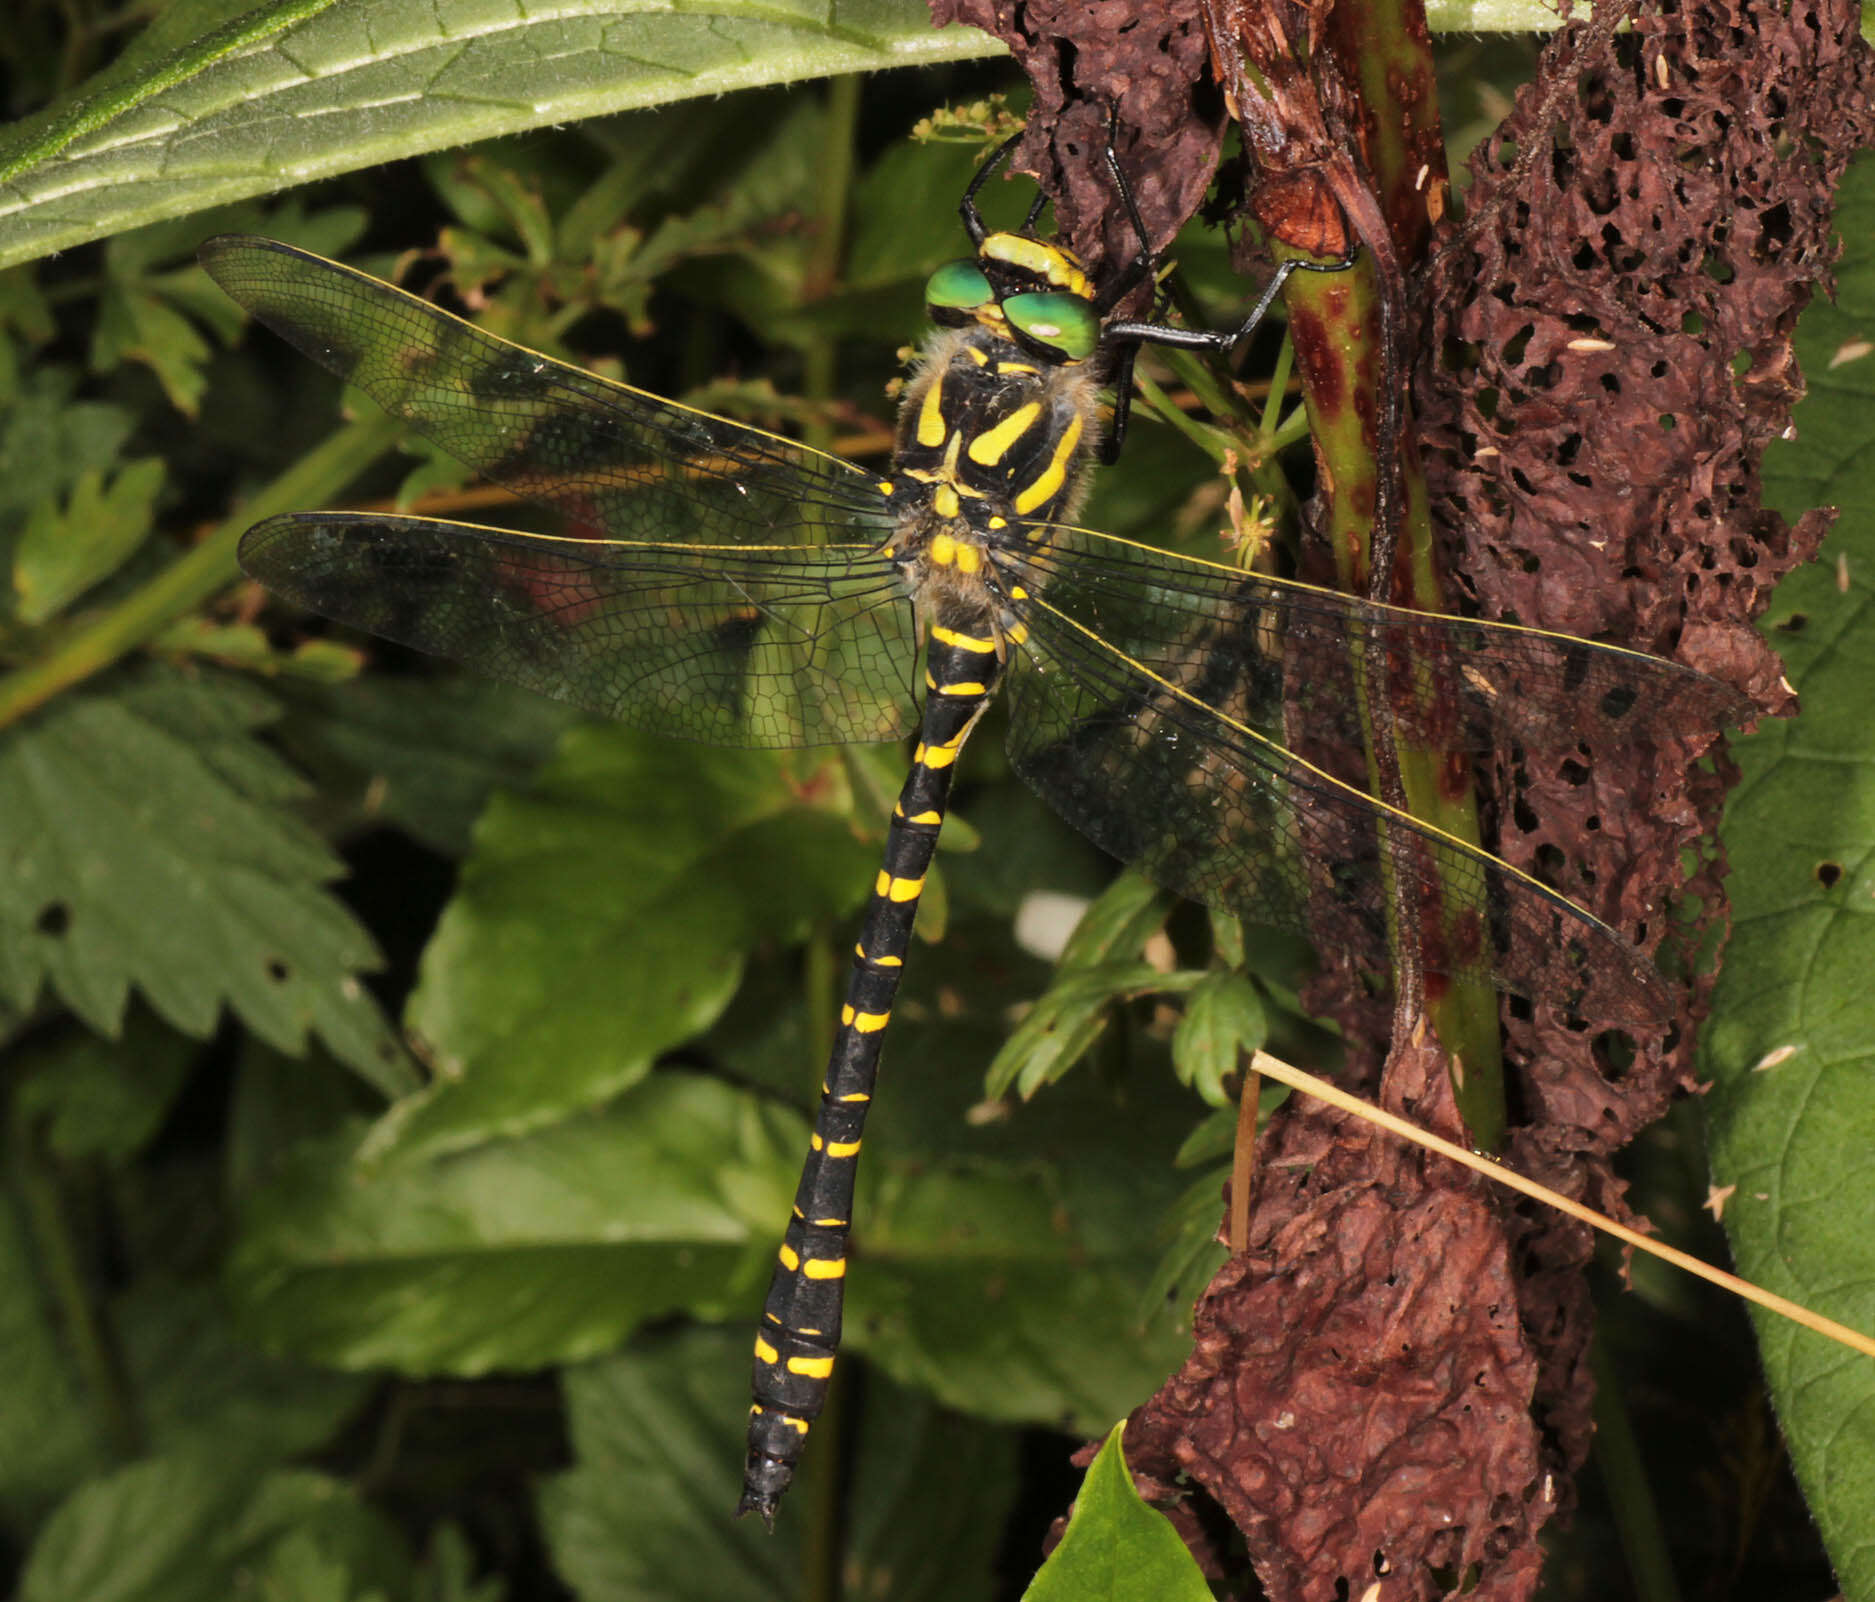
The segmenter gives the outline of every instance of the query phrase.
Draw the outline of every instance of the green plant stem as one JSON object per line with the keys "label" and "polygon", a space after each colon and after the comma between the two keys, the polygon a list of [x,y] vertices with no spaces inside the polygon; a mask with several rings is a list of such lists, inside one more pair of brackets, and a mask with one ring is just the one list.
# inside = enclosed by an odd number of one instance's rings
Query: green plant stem
{"label": "green plant stem", "polygon": [[1272,442],[1272,450],[1279,430],[1283,404],[1294,367],[1294,348],[1292,340],[1285,338],[1279,347],[1274,367],[1271,375],[1262,418],[1259,425],[1259,433]]}
{"label": "green plant stem", "polygon": [[1680,1602],[1680,1592],[1671,1562],[1660,1516],[1640,1453],[1638,1441],[1621,1398],[1619,1378],[1599,1331],[1591,1342],[1591,1364],[1595,1386],[1593,1416],[1595,1425],[1594,1458],[1603,1478],[1637,1602]]}
{"label": "green plant stem", "polygon": [[[802,300],[809,304],[827,297],[838,283],[845,257],[860,90],[858,75],[836,77],[829,84],[826,127],[815,205],[815,230],[802,291]],[[805,395],[820,406],[805,431],[806,442],[824,451],[830,444],[833,428],[821,409],[835,395],[837,342],[831,334],[817,332],[810,336],[803,350]]]}
{"label": "green plant stem", "polygon": [[[1364,254],[1351,270],[1334,274],[1298,272],[1285,285],[1284,296],[1298,348],[1298,364],[1326,492],[1322,534],[1332,551],[1340,587],[1359,596],[1368,592],[1368,567],[1380,468],[1372,426],[1380,384],[1392,380],[1380,372],[1379,297],[1371,254]],[[1487,984],[1454,982],[1427,989],[1427,1009],[1440,1040],[1456,1060],[1454,1095],[1476,1148],[1500,1149],[1506,1120],[1496,994]],[[1448,755],[1395,743],[1407,811],[1471,845],[1482,842],[1475,801],[1469,787],[1447,783]],[[1429,611],[1443,610],[1442,595],[1433,563],[1429,500],[1414,452],[1402,450],[1401,515],[1395,562],[1404,575],[1407,604]],[[1369,686],[1369,708],[1388,693],[1384,661],[1356,678]]]}
{"label": "green plant stem", "polygon": [[194,611],[239,576],[235,553],[241,533],[259,518],[332,500],[396,438],[400,424],[374,410],[371,415],[346,425],[267,486],[209,536],[140,589],[69,633],[43,658],[0,679],[0,729],[7,726],[143,646],[179,618]]}
{"label": "green plant stem", "polygon": [[842,1539],[841,1497],[845,1431],[843,1419],[850,1382],[847,1356],[836,1361],[823,1410],[814,1430],[821,1449],[807,1455],[797,1479],[798,1494],[805,1507],[806,1516],[802,1542],[801,1595],[805,1602],[841,1602]]}
{"label": "green plant stem", "polygon": [[129,1462],[144,1451],[144,1434],[132,1390],[125,1376],[108,1316],[90,1293],[77,1242],[70,1227],[58,1178],[31,1125],[16,1110],[9,1130],[13,1173],[43,1281],[91,1406],[97,1435],[116,1462]]}

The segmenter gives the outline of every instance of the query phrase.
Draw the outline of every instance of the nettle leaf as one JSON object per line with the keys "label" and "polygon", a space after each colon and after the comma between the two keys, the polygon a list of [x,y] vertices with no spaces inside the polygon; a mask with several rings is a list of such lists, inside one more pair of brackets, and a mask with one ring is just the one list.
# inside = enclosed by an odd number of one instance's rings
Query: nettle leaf
{"label": "nettle leaf", "polygon": [[[1092,1074],[1076,1075],[1032,1102],[982,1103],[975,1075],[1003,1037],[1007,1004],[1034,982],[1024,965],[983,960],[991,929],[980,920],[941,947],[917,951],[887,1045],[882,1087],[862,1160],[845,1340],[901,1380],[979,1416],[1097,1432],[1150,1395],[1189,1350],[1173,1319],[1142,1320],[1139,1306],[1162,1248],[1161,1220],[1185,1183],[1171,1161],[1191,1115],[1183,1095],[1165,1095],[1162,1062],[1141,1062],[1117,1083]],[[968,997],[965,1014],[944,1018],[942,997]]]}
{"label": "nettle leaf", "polygon": [[74,400],[79,375],[65,367],[37,368],[28,379],[24,393],[14,396],[0,415],[0,530],[66,491],[88,474],[102,475],[121,465],[120,451],[136,422],[131,413],[107,403]]}
{"label": "nettle leaf", "polygon": [[[272,1358],[235,1339],[222,1295],[213,1284],[182,1283],[164,1274],[145,1273],[109,1301],[106,1311],[127,1382],[151,1449],[159,1454],[196,1451],[257,1470],[318,1446],[362,1400],[370,1382],[359,1376],[313,1369]],[[82,1383],[63,1328],[54,1317],[41,1266],[11,1204],[0,1209],[0,1347],[8,1354],[7,1402],[0,1410],[0,1512],[15,1533],[30,1527],[50,1504],[69,1493],[84,1477],[110,1468],[110,1451],[97,1417],[98,1400]]]}
{"label": "nettle leaf", "polygon": [[389,1161],[359,1160],[355,1135],[302,1146],[250,1204],[228,1277],[247,1331],[267,1346],[350,1369],[386,1365],[417,1375],[534,1368],[602,1353],[649,1319],[682,1310],[720,1317],[756,1308],[792,1191],[805,1131],[794,1115],[762,1105],[754,1096],[693,1075],[657,1074],[600,1111],[463,1151]]}
{"label": "nettle leaf", "polygon": [[1140,1499],[1125,1465],[1121,1441],[1123,1426],[1115,1425],[1090,1466],[1063,1537],[1024,1594],[1024,1602],[1209,1602],[1212,1591],[1171,1522]]}
{"label": "nettle leaf", "polygon": [[1213,1107],[1235,1106],[1235,1099],[1226,1084],[1238,1071],[1246,1055],[1260,1048],[1267,1037],[1267,1018],[1260,993],[1250,979],[1236,972],[1214,971],[1205,974],[1186,999],[1185,1011],[1173,1036],[1172,1053],[1175,1071],[1180,1082],[1192,1087]]}
{"label": "nettle leaf", "polygon": [[[1796,439],[1775,444],[1764,458],[1767,495],[1791,518],[1813,504],[1836,504],[1842,514],[1818,561],[1783,580],[1766,623],[1802,698],[1802,713],[1733,743],[1742,774],[1725,822],[1734,926],[1703,1047],[1714,1180],[1728,1190],[1722,1216],[1741,1274],[1855,1327],[1875,1330],[1875,1178],[1866,1157],[1875,1140],[1875,1012],[1868,979],[1875,966],[1875,726],[1866,713],[1875,671],[1875,610],[1868,576],[1875,571],[1875,162],[1862,158],[1840,190],[1837,222],[1846,246],[1836,305],[1818,300],[1800,321],[1796,348],[1810,391],[1795,413]],[[1875,1365],[1782,1319],[1754,1312],[1762,1355],[1796,1470],[1847,1597],[1875,1598]]]}
{"label": "nettle leaf", "polygon": [[281,682],[275,689],[290,713],[277,732],[280,741],[328,800],[349,798],[362,821],[394,825],[439,854],[460,856],[469,850],[475,823],[498,787],[518,788],[529,783],[567,728],[582,719],[580,713],[547,697],[467,675],[412,677],[370,674],[338,684]]}
{"label": "nettle leaf", "polygon": [[401,1054],[358,976],[378,963],[369,937],[324,886],[343,870],[328,848],[279,806],[303,785],[251,735],[276,713],[268,698],[243,683],[149,672],[110,690],[72,694],[0,736],[0,849],[9,868],[0,878],[0,996],[22,1011],[45,983],[97,1033],[117,1037],[133,985],[165,1021],[195,1039],[212,1033],[226,1005],[261,1039],[297,1054],[312,1033],[370,1082],[392,1094],[410,1083]]}
{"label": "nettle leaf", "polygon": [[169,7],[112,69],[11,130],[0,143],[0,268],[155,220],[436,149],[636,107],[817,76],[998,54],[1002,47],[968,26],[934,29],[920,0],[844,0],[836,7],[790,3],[752,9],[735,1],[654,11],[609,0],[519,8],[476,0],[382,0],[368,7],[317,0],[285,0],[238,15],[224,0],[183,0]]}
{"label": "nettle leaf", "polygon": [[1190,990],[1204,977],[1196,972],[1168,976],[1138,957],[1147,935],[1163,923],[1170,899],[1138,872],[1124,872],[1088,907],[1063,951],[1053,980],[997,1052],[985,1078],[990,1095],[1012,1089],[1024,1098],[1063,1077],[1102,1037],[1117,1003],[1160,990]]}
{"label": "nettle leaf", "polygon": [[[546,1484],[539,1495],[542,1521],[557,1572],[588,1602],[772,1602],[803,1595],[803,1547],[810,1521],[784,1515],[772,1537],[753,1520],[729,1521],[739,1487],[749,1371],[749,1339],[740,1331],[701,1331],[638,1343],[631,1351],[566,1375],[564,1388],[577,1465]],[[1002,1511],[1014,1485],[1015,1443],[1008,1435],[951,1414],[870,1374],[853,1443],[852,1498],[842,1572],[847,1594],[917,1602],[991,1594]],[[830,1432],[815,1450],[833,1454],[841,1444]]]}
{"label": "nettle leaf", "polygon": [[75,1030],[56,1038],[31,1042],[13,1057],[20,1116],[44,1122],[44,1138],[49,1151],[69,1163],[95,1158],[120,1163],[135,1155],[155,1134],[182,1088],[199,1048],[140,1009],[131,1012],[118,1041]]}
{"label": "nettle leaf", "polygon": [[406,1020],[433,1055],[439,1078],[427,1091],[394,1107],[376,1137],[375,1153],[445,1149],[547,1123],[611,1096],[642,1078],[658,1055],[708,1029],[735,993],[748,952],[758,943],[791,944],[822,919],[844,916],[862,902],[876,867],[877,847],[858,838],[844,816],[805,801],[803,785],[837,786],[837,766],[767,752],[715,750],[639,735],[615,726],[586,725],[567,732],[558,755],[526,794],[498,794],[479,824],[457,891],[429,946]]}
{"label": "nettle leaf", "polygon": [[257,1476],[239,1459],[204,1450],[147,1459],[80,1488],[51,1517],[28,1557],[19,1592],[20,1602],[221,1602],[238,1595],[276,1596],[277,1590],[249,1590],[255,1573],[272,1573],[285,1545],[285,1573],[300,1574],[308,1567],[307,1549],[352,1578],[340,1597],[401,1597],[409,1588],[409,1562],[396,1531],[342,1482],[310,1472],[279,1470]]}
{"label": "nettle leaf", "polygon": [[[649,1321],[674,1313],[755,1320],[808,1138],[806,1118],[753,1093],[684,1072],[658,1072],[598,1111],[464,1149],[361,1159],[355,1137],[304,1144],[251,1203],[229,1275],[245,1329],[268,1347],[351,1369],[386,1364],[417,1375],[523,1369],[595,1356]],[[891,1091],[861,1174],[847,1339],[900,1379],[980,1416],[1096,1427],[1146,1396],[1179,1361],[1184,1344],[1170,1328],[1143,1335],[1135,1311],[1158,1251],[1157,1220],[1180,1182],[1169,1164],[1184,1117],[1153,1105],[1121,1118],[1091,1075],[996,1123],[969,1123],[970,1078],[956,1070],[975,1042],[906,1017],[892,1049]]]}
{"label": "nettle leaf", "polygon": [[164,484],[166,468],[161,459],[147,458],[130,462],[108,479],[96,469],[82,473],[65,501],[45,500],[33,507],[15,549],[13,580],[20,620],[35,625],[51,619],[93,585],[111,574],[142,542],[151,528],[156,498]]}

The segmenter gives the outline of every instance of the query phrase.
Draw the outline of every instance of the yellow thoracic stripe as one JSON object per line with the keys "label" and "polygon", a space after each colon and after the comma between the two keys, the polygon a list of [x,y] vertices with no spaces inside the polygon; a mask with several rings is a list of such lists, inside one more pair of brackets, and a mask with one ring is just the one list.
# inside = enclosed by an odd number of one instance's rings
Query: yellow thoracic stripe
{"label": "yellow thoracic stripe", "polygon": [[1079,443],[1083,430],[1083,418],[1077,414],[1072,418],[1059,439],[1048,466],[1017,494],[1013,504],[1017,513],[1025,515],[1043,505],[1061,491],[1066,481],[1068,466]]}
{"label": "yellow thoracic stripe", "polygon": [[1274,754],[1270,767],[1280,774],[1298,773],[1309,782],[1348,798],[1370,813],[1376,825],[1390,823],[1454,849],[1459,855],[1490,867],[1539,895],[1545,902],[1562,907],[1619,941],[1621,937],[1573,902],[1512,865],[1428,821],[1405,812],[1331,775],[1264,735],[1175,684],[1042,598],[1029,603],[1090,642],[1097,651],[1120,661],[1149,682],[1248,740],[1255,746]]}
{"label": "yellow thoracic stripe", "polygon": [[994,638],[982,638],[966,635],[940,625],[933,625],[930,632],[933,638],[943,644],[977,653],[987,653],[995,650]]}
{"label": "yellow thoracic stripe", "polygon": [[976,435],[968,444],[966,453],[974,462],[984,466],[994,466],[1040,417],[1041,408],[1038,402],[1031,402],[1019,408],[997,425]]}
{"label": "yellow thoracic stripe", "polygon": [[942,374],[934,374],[923,396],[918,415],[915,432],[917,443],[928,448],[935,448],[945,442],[949,431],[943,412]]}

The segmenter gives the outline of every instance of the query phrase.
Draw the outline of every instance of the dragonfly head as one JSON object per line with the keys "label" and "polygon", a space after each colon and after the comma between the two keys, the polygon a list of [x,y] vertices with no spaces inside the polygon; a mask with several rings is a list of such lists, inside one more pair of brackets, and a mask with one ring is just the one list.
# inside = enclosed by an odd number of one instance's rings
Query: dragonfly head
{"label": "dragonfly head", "polygon": [[938,268],[926,284],[927,314],[941,327],[961,327],[977,322],[1007,336],[1039,359],[1059,367],[1077,364],[1093,358],[1100,344],[1101,318],[1092,298],[1090,281],[1080,261],[1064,247],[1017,233],[987,233],[974,260],[952,261]]}

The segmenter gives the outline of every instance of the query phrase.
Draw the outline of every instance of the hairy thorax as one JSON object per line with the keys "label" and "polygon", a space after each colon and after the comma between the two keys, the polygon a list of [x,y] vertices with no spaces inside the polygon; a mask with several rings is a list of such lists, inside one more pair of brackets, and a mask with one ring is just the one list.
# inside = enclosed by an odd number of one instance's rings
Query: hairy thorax
{"label": "hairy thorax", "polygon": [[897,522],[892,549],[921,612],[928,616],[971,617],[1000,626],[1005,612],[993,553],[1025,546],[1036,537],[1036,525],[1067,519],[1079,508],[1098,436],[1098,381],[1090,365],[1041,362],[1003,334],[978,326],[938,332],[924,347],[900,408],[893,470],[885,487]]}

